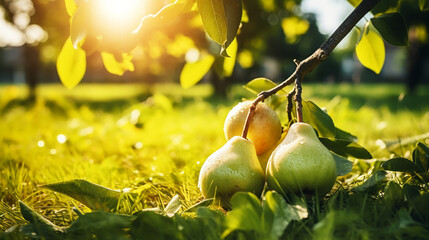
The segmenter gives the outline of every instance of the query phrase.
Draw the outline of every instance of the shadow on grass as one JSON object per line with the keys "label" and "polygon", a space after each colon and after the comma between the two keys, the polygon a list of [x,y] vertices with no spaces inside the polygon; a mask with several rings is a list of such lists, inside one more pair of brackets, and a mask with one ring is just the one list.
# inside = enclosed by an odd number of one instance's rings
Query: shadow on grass
{"label": "shadow on grass", "polygon": [[[252,99],[257,96],[237,85],[232,87],[228,93],[228,97],[221,97],[212,95],[206,87],[195,90],[190,94],[178,86],[173,87],[170,84],[168,87],[160,88],[156,88],[149,91],[143,91],[139,94],[128,97],[115,98],[95,99],[84,97],[78,95],[49,98],[42,97],[45,106],[50,109],[53,113],[67,116],[68,111],[74,108],[78,108],[85,106],[94,111],[98,111],[116,113],[120,113],[137,103],[142,102],[149,98],[153,94],[162,94],[171,99],[175,107],[182,108],[199,101],[207,102],[215,108],[221,106],[232,106],[244,99]],[[379,108],[386,107],[392,112],[405,109],[415,112],[429,111],[429,85],[420,86],[417,92],[413,94],[404,94],[403,85],[385,84],[363,84],[359,85],[345,84],[307,84],[303,86],[303,97],[307,100],[315,100],[320,99],[329,101],[337,96],[349,100],[349,107],[353,109],[358,109],[364,106],[372,108]],[[32,108],[37,104],[37,100],[31,99],[17,98],[8,102],[0,110],[0,116],[15,108],[22,107],[28,110]]]}
{"label": "shadow on grass", "polygon": [[411,94],[407,93],[403,90],[403,85],[391,84],[375,84],[353,85],[348,84],[346,85],[333,85],[327,84],[325,85],[316,84],[312,85],[308,85],[311,91],[305,95],[310,99],[315,98],[330,100],[337,96],[344,98],[349,100],[349,107],[353,109],[358,109],[364,106],[372,108],[378,108],[387,107],[392,112],[406,109],[414,112],[429,111],[429,85],[422,85],[416,92]]}
{"label": "shadow on grass", "polygon": [[[74,108],[79,108],[83,106],[87,107],[93,111],[98,111],[114,113],[120,113],[122,112],[134,104],[146,100],[150,96],[148,93],[144,93],[131,98],[117,99],[96,100],[90,99],[82,99],[78,97],[69,97],[50,99],[52,98],[41,98],[44,103],[44,106],[48,108],[52,112],[56,114],[67,115],[70,110]],[[24,98],[18,98],[10,101],[0,110],[0,115],[4,114],[15,108],[23,108],[27,110],[34,108],[37,103],[38,99]]]}

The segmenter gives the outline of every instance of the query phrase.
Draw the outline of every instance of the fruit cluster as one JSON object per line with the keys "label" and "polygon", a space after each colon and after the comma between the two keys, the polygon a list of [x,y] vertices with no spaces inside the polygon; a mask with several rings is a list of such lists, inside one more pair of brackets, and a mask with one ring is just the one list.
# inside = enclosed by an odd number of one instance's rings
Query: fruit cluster
{"label": "fruit cluster", "polygon": [[227,206],[233,194],[239,191],[252,192],[259,196],[261,195],[266,181],[268,188],[284,195],[293,194],[306,197],[316,196],[321,197],[325,195],[331,190],[337,175],[335,162],[331,153],[319,140],[312,126],[302,122],[292,124],[288,130],[283,133],[281,123],[275,111],[264,103],[258,103],[250,123],[247,138],[240,137],[252,102],[244,101],[235,106],[229,113],[224,124],[224,130],[227,141],[225,145],[209,156],[201,168],[198,185],[205,198],[217,198],[223,206]]}

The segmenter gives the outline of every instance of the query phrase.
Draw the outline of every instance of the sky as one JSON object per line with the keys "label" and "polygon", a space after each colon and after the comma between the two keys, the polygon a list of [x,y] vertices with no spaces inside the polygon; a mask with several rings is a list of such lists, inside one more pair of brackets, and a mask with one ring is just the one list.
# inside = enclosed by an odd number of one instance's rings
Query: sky
{"label": "sky", "polygon": [[[317,23],[319,28],[320,32],[328,36],[332,34],[336,29],[351,12],[355,8],[346,0],[303,0],[301,5],[302,9],[302,12],[311,12],[316,14]],[[341,49],[347,47],[351,34],[349,34],[341,41],[336,49]]]}
{"label": "sky", "polygon": [[341,23],[345,18],[354,8],[345,0],[303,0],[301,7],[303,12],[311,12],[315,13],[317,18],[319,29],[321,33],[329,35],[334,32],[334,31]]}

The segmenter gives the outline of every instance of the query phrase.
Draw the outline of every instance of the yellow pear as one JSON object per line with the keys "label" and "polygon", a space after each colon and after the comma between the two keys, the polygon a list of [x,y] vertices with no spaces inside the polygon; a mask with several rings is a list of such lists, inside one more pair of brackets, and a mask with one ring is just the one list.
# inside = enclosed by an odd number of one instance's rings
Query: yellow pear
{"label": "yellow pear", "polygon": [[[276,145],[281,137],[282,131],[281,123],[275,111],[266,104],[262,102],[257,104],[257,106],[249,127],[247,138],[253,142],[255,146],[258,155],[268,151]],[[224,132],[227,140],[231,139],[234,136],[241,136],[243,129],[252,101],[245,101],[236,105],[227,115],[224,126]]]}
{"label": "yellow pear", "polygon": [[333,156],[330,152],[319,140],[316,135],[315,131],[312,126],[306,123],[295,123],[289,129],[286,137],[272,153],[268,161],[266,172],[268,188],[275,190],[280,193],[286,195],[292,193],[298,195],[303,195],[308,198],[312,196],[321,197],[325,196],[332,188],[337,176],[336,165]]}
{"label": "yellow pear", "polygon": [[198,186],[205,198],[210,198],[215,197],[221,200],[222,204],[228,204],[233,194],[239,191],[246,191],[255,193],[257,195],[261,195],[265,181],[265,176],[257,157],[254,145],[250,140],[237,136],[232,138],[222,147],[209,156],[203,165],[200,171]]}
{"label": "yellow pear", "polygon": [[288,130],[286,129],[284,129],[282,135],[281,133],[281,138],[276,145],[267,151],[263,153],[258,155],[258,159],[264,172],[265,173],[268,161],[272,153],[283,140],[287,134]]}

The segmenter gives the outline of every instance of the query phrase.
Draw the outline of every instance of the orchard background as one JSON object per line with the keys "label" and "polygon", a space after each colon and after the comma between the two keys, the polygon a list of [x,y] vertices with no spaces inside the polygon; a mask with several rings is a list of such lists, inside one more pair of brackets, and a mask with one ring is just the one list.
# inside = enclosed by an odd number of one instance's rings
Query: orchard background
{"label": "orchard background", "polygon": [[[385,239],[426,239],[429,232],[428,191],[429,141],[428,32],[428,1],[384,0],[364,11],[350,23],[339,26],[340,32],[321,33],[321,16],[307,12],[315,1],[275,0],[246,1],[192,0],[171,1],[61,0],[52,1],[1,0],[0,77],[0,239]],[[330,150],[341,156],[337,166],[340,173],[331,192],[323,199],[286,201],[280,194],[266,190],[261,197],[241,192],[232,199],[232,209],[222,209],[210,199],[204,199],[197,186],[199,171],[206,158],[225,143],[223,124],[228,111],[242,99],[263,100],[275,109],[285,129],[298,119],[301,96],[303,120],[313,125]],[[335,1],[323,10],[342,4],[345,10],[342,21],[361,1]],[[283,89],[261,97],[261,93],[281,84],[288,79]]]}

